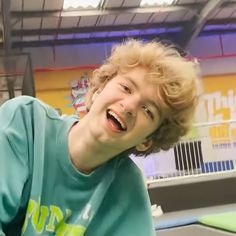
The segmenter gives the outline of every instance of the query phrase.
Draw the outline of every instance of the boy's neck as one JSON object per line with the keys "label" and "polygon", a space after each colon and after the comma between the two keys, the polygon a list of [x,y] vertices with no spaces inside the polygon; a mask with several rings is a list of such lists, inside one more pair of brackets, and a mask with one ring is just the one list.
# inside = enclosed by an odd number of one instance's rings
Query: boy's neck
{"label": "boy's neck", "polygon": [[98,167],[111,159],[115,156],[120,154],[113,150],[109,150],[91,137],[86,125],[86,120],[84,117],[80,122],[75,124],[71,129],[68,135],[68,146],[71,160],[75,167],[81,172],[85,174],[88,174]]}

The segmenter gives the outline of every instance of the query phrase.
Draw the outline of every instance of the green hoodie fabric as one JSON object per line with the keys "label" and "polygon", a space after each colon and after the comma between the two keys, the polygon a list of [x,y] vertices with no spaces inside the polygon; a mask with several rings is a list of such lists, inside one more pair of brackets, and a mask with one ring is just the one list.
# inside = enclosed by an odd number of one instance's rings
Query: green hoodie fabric
{"label": "green hoodie fabric", "polygon": [[125,156],[118,156],[98,168],[89,175],[84,175],[74,168],[69,157],[67,138],[69,130],[74,123],[78,121],[76,116],[59,116],[55,110],[35,98],[23,96],[9,100],[0,107],[0,235],[15,236],[30,236],[39,235],[48,236],[52,235],[61,236],[155,236],[151,214],[150,203],[141,172],[131,159]]}

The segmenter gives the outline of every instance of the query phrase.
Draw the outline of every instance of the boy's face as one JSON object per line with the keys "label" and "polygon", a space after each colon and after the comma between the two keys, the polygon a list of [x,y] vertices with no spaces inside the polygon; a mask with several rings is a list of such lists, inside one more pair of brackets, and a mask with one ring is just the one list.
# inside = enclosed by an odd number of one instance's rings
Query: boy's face
{"label": "boy's face", "polygon": [[104,88],[93,95],[93,103],[88,114],[90,119],[89,128],[98,142],[105,144],[108,151],[110,147],[118,152],[122,152],[128,149],[136,146],[141,152],[140,148],[148,147],[147,137],[151,134],[158,128],[160,121],[160,116],[158,104],[158,100],[157,87],[147,79],[147,70],[141,67],[136,67],[124,74],[119,74],[109,81],[107,83]]}

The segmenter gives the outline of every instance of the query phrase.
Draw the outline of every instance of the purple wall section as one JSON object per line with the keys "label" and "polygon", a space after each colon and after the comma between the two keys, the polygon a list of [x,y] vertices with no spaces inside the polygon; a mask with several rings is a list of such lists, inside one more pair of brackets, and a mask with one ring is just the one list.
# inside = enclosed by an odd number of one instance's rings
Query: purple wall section
{"label": "purple wall section", "polygon": [[[111,49],[112,43],[97,43],[99,44],[77,45],[72,45],[60,46],[53,48],[49,47],[31,48],[27,48],[23,51],[30,52],[32,57],[33,67],[34,69],[39,68],[54,68],[67,67],[91,65],[95,65],[102,64],[106,56],[109,55]],[[236,73],[236,34],[228,34],[220,36],[219,35],[207,36],[203,36],[196,38],[192,44],[189,49],[190,54],[194,56],[199,58],[202,67],[202,71],[203,75],[225,74],[230,73]]]}

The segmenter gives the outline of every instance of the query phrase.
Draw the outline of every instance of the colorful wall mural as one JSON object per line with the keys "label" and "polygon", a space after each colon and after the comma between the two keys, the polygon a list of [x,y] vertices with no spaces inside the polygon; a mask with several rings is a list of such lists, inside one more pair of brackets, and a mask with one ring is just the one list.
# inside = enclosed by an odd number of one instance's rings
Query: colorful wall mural
{"label": "colorful wall mural", "polygon": [[89,80],[91,78],[92,72],[95,68],[90,68],[77,68],[69,70],[46,70],[36,71],[34,75],[35,81],[36,93],[36,97],[47,103],[58,110],[62,114],[77,114],[82,117],[86,112],[85,101],[85,95],[87,91]]}

